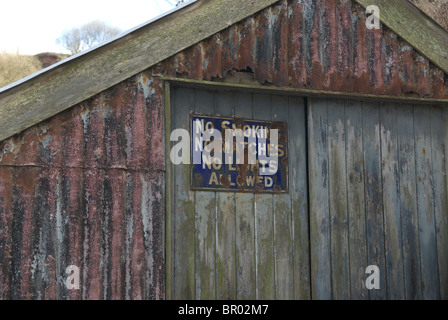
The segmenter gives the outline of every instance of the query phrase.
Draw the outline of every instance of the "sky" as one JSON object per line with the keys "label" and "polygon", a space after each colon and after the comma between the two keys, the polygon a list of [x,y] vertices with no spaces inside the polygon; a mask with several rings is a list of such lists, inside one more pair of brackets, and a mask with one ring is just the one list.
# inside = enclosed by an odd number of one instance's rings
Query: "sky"
{"label": "sky", "polygon": [[68,53],[64,48],[56,43],[56,39],[60,37],[63,31],[78,27],[92,20],[100,20],[125,31],[143,23],[173,8],[174,0],[74,0],[0,0],[0,52],[7,52],[33,55],[44,52]]}

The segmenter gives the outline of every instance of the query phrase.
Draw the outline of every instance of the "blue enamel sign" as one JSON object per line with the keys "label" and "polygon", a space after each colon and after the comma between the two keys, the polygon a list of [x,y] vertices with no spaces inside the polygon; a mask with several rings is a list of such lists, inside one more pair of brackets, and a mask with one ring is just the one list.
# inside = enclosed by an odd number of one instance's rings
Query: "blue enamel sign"
{"label": "blue enamel sign", "polygon": [[191,129],[191,190],[198,190],[268,193],[288,193],[288,151],[287,124],[284,122],[252,120],[239,118],[209,117],[197,115],[191,115],[190,119]]}

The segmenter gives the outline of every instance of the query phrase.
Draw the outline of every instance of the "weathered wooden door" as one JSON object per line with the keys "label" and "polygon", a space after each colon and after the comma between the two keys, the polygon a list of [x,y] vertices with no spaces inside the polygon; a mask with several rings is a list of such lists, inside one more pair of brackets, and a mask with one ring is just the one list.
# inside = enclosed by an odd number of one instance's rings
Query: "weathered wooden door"
{"label": "weathered wooden door", "polygon": [[201,115],[235,117],[248,119],[285,121],[288,125],[289,145],[289,193],[279,194],[197,191],[191,191],[189,183],[191,166],[187,165],[171,166],[172,178],[168,189],[171,195],[170,208],[168,219],[167,297],[175,299],[306,299],[310,297],[307,188],[306,153],[306,118],[303,98],[235,91],[219,91],[173,86],[171,90],[171,129],[182,128],[190,130],[189,115],[193,113]]}
{"label": "weathered wooden door", "polygon": [[[310,222],[311,264],[313,299],[448,299],[448,196],[447,181],[448,109],[441,106],[400,104],[388,102],[381,103],[353,100],[311,98],[308,105]],[[370,265],[376,265],[380,272],[379,289],[366,290],[366,269]]]}
{"label": "weathered wooden door", "polygon": [[[190,166],[173,166],[172,193],[170,264],[168,290],[171,298],[264,299],[448,299],[448,150],[448,109],[438,106],[328,98],[309,98],[306,108],[301,98],[245,92],[217,91],[188,88],[173,88],[171,96],[172,114],[172,128],[189,128],[189,113],[266,120],[287,121],[289,138],[289,166],[290,188],[287,194],[265,194],[210,192],[194,192],[189,189]],[[379,269],[379,288],[367,289],[366,284],[366,267],[374,265]]]}

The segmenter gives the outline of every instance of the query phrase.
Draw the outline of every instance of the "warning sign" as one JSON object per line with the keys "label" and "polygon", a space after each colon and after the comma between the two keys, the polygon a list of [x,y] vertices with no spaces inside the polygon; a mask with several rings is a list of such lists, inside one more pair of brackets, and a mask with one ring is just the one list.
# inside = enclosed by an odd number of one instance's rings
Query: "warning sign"
{"label": "warning sign", "polygon": [[250,119],[215,117],[207,117],[196,115],[191,115],[191,190],[198,190],[268,193],[288,193],[288,149],[287,126],[286,122],[248,120]]}

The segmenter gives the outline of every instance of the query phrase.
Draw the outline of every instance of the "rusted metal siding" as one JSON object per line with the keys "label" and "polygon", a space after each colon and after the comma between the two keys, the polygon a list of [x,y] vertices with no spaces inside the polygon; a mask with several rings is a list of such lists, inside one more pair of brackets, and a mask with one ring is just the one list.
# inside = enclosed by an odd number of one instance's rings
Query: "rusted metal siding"
{"label": "rusted metal siding", "polygon": [[224,77],[230,72],[250,69],[259,83],[282,87],[397,96],[448,98],[448,89],[446,75],[385,26],[380,30],[368,30],[365,25],[366,17],[365,10],[353,1],[343,0],[333,1],[300,0],[302,1],[282,1],[278,4],[264,10],[253,17],[230,27],[224,31],[186,50],[159,64],[157,70],[162,74],[172,76],[185,73],[189,78],[210,80]]}
{"label": "rusted metal siding", "polygon": [[[235,25],[160,63],[154,67],[50,119],[0,143],[0,299],[159,299],[164,297],[164,250],[165,180],[163,130],[163,96],[161,76],[173,77],[182,74],[191,79],[210,80],[227,77],[232,71],[253,71],[255,81],[280,87],[400,96],[448,98],[447,76],[384,26],[379,30],[367,30],[363,8],[349,0],[329,1],[295,0],[281,2]],[[81,289],[68,291],[64,284],[65,268],[73,263],[81,269]]]}
{"label": "rusted metal siding", "polygon": [[[155,78],[152,83],[143,75],[139,75],[17,136],[1,143],[0,172],[0,299],[158,299],[163,297],[164,164],[162,136],[162,123],[161,83]],[[70,265],[77,265],[81,272],[81,290],[67,290],[65,284],[65,269]]]}

